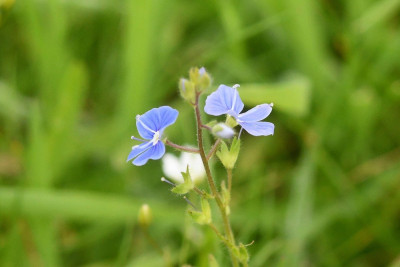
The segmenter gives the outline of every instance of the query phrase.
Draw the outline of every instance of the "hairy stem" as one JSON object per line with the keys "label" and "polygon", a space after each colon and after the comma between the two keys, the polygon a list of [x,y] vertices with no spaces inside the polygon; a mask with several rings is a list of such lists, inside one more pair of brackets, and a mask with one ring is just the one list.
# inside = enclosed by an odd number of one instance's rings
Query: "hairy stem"
{"label": "hairy stem", "polygon": [[207,155],[207,160],[211,160],[210,159],[215,153],[219,146],[221,142],[221,139],[217,139],[216,141]]}
{"label": "hairy stem", "polygon": [[227,169],[228,186],[228,190],[230,194],[231,193],[232,183],[232,169]]}
{"label": "hairy stem", "polygon": [[166,139],[165,144],[174,148],[178,150],[187,152],[192,153],[200,153],[199,149],[187,147],[179,145],[176,144],[168,140],[167,141]]}
{"label": "hairy stem", "polygon": [[[206,172],[208,183],[212,193],[214,196],[218,207],[222,217],[225,230],[225,233],[227,237],[228,242],[233,246],[235,246],[235,241],[233,233],[231,229],[230,223],[223,203],[216,187],[210,170],[207,157],[204,150],[203,142],[202,129],[201,125],[202,125],[200,112],[198,102],[199,98],[199,94],[196,94],[195,112],[196,116],[197,128],[197,136],[200,155]],[[236,258],[233,254],[230,247],[228,246],[233,267],[239,266]]]}

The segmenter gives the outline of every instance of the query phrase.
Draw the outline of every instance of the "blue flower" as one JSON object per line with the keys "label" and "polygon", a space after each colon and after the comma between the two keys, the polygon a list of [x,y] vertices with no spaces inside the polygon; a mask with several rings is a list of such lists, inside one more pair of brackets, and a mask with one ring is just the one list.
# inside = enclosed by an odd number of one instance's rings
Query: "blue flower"
{"label": "blue flower", "polygon": [[136,115],[136,124],[139,134],[143,139],[136,138],[132,136],[133,139],[143,142],[144,143],[132,147],[132,150],[128,156],[127,161],[134,159],[132,163],[137,166],[142,166],[150,159],[156,160],[161,158],[165,152],[165,146],[161,139],[164,129],[174,123],[178,116],[178,111],[168,106],[163,106],[158,108],[154,108],[142,115]]}
{"label": "blue flower", "polygon": [[224,85],[220,85],[217,90],[208,96],[206,100],[206,104],[204,108],[205,112],[208,114],[216,116],[226,114],[234,117],[238,124],[250,134],[256,136],[263,136],[272,135],[274,132],[274,123],[260,121],[264,119],[271,113],[273,104],[261,104],[251,109],[244,113],[240,114],[244,107],[243,103],[236,88],[240,85],[235,85],[231,87]]}

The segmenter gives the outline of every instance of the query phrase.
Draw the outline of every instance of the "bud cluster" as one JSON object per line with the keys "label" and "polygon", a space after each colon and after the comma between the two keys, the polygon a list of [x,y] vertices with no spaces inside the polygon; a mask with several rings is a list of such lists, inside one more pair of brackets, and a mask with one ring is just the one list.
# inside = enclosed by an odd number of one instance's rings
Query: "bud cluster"
{"label": "bud cluster", "polygon": [[210,87],[211,83],[211,78],[204,67],[199,68],[195,67],[190,69],[189,74],[189,79],[183,78],[179,79],[179,89],[182,97],[187,101],[192,104],[194,104],[196,95],[203,92]]}

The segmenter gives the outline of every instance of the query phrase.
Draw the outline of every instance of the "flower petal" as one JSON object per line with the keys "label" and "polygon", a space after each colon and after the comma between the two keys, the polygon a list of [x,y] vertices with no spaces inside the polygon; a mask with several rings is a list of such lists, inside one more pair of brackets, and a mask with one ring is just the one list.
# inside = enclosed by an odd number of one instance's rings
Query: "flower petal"
{"label": "flower petal", "polygon": [[165,152],[165,145],[160,141],[158,141],[155,145],[138,156],[133,162],[133,164],[137,166],[141,166],[145,164],[150,159],[156,160],[161,158],[164,154]]}
{"label": "flower petal", "polygon": [[178,111],[168,106],[163,106],[161,107],[152,109],[140,116],[137,116],[137,123],[136,123],[138,131],[142,138],[149,139],[153,139],[154,133],[158,131],[163,129],[172,124],[176,121],[178,115]]}
{"label": "flower petal", "polygon": [[208,96],[206,100],[206,104],[204,108],[205,112],[211,115],[218,116],[224,114],[228,114],[232,116],[237,117],[239,113],[243,110],[244,105],[236,89],[229,87],[225,85],[220,85],[217,90]]}
{"label": "flower petal", "polygon": [[273,135],[274,133],[274,124],[269,122],[240,122],[239,124],[249,133],[252,135],[257,136],[262,136]]}
{"label": "flower petal", "polygon": [[238,118],[241,121],[248,122],[252,122],[259,121],[264,119],[270,114],[272,110],[272,106],[269,104],[261,104],[263,105],[259,105],[251,109],[246,112],[239,115]]}
{"label": "flower petal", "polygon": [[128,156],[127,161],[129,161],[136,157],[138,155],[149,149],[152,145],[152,141],[144,143],[143,143],[139,145],[133,147],[132,150]]}
{"label": "flower petal", "polygon": [[173,124],[176,120],[178,116],[179,112],[176,110],[168,106],[163,106],[158,108],[159,116],[160,120],[159,123],[158,127],[159,126],[158,130],[164,129],[169,126]]}

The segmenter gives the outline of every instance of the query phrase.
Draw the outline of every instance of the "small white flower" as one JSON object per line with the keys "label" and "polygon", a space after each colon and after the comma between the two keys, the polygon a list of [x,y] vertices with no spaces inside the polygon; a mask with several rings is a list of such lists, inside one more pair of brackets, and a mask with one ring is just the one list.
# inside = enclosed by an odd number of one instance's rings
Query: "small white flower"
{"label": "small white flower", "polygon": [[193,153],[182,152],[179,158],[173,154],[167,152],[162,159],[162,168],[165,175],[166,176],[178,184],[183,183],[183,178],[181,172],[186,172],[187,165],[189,167],[189,171],[192,179],[194,183],[197,183],[204,179],[205,175],[205,170],[201,158],[199,154],[191,154]]}

